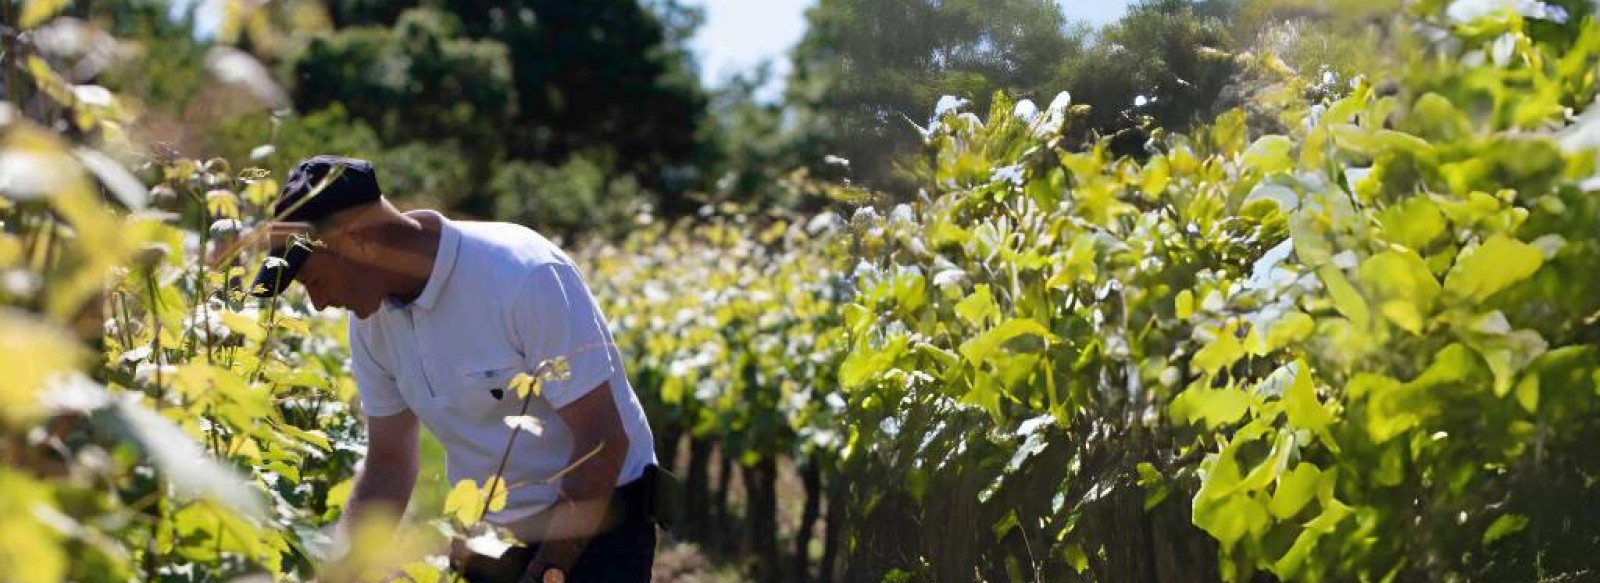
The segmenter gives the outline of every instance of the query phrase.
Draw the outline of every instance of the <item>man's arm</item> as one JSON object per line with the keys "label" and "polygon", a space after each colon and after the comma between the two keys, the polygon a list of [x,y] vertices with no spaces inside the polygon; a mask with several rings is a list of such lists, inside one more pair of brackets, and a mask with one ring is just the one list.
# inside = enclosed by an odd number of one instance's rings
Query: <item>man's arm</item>
{"label": "man's arm", "polygon": [[419,421],[409,409],[394,415],[368,418],[369,439],[367,455],[357,475],[340,521],[340,532],[349,533],[363,516],[376,508],[384,509],[398,517],[403,513],[413,490],[418,472],[418,457]]}
{"label": "man's arm", "polygon": [[603,383],[558,411],[572,434],[573,447],[569,465],[572,469],[561,479],[560,488],[562,498],[555,506],[548,524],[548,535],[541,545],[530,569],[551,564],[570,571],[590,538],[594,536],[603,525],[611,497],[626,459],[630,444],[608,382]]}

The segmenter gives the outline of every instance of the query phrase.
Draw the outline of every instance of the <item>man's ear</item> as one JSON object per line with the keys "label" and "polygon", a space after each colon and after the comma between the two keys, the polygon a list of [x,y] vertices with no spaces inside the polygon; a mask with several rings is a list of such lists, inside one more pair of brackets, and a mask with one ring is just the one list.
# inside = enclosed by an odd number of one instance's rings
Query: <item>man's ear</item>
{"label": "man's ear", "polygon": [[375,257],[378,253],[379,238],[374,228],[370,227],[341,229],[328,233],[324,241],[334,251],[351,258],[369,259]]}

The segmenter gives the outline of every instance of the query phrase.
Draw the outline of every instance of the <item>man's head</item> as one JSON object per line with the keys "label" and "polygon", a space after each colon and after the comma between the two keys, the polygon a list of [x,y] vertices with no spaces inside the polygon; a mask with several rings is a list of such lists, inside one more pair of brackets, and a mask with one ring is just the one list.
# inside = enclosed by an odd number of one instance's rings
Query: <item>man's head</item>
{"label": "man's head", "polygon": [[304,284],[317,310],[330,305],[349,308],[363,318],[378,308],[390,284],[389,278],[370,260],[356,260],[349,252],[354,241],[349,223],[366,209],[385,206],[372,164],[364,160],[324,155],[307,158],[291,171],[275,205],[269,256],[255,279],[252,294],[263,298],[276,296],[297,280]]}

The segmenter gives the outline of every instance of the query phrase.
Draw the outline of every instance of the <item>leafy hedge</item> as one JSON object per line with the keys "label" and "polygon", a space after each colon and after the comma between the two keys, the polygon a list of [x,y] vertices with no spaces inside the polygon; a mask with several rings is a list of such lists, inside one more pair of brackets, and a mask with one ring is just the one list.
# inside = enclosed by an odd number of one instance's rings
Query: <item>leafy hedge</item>
{"label": "leafy hedge", "polygon": [[[640,225],[634,238],[586,253],[669,460],[687,470],[687,533],[729,540],[728,519],[742,513],[758,578],[1126,580],[1563,580],[1591,576],[1600,539],[1599,458],[1586,451],[1600,436],[1596,208],[1600,110],[1593,110],[1600,31],[1587,6],[1463,0],[1411,2],[1393,25],[1393,68],[1350,80],[1283,78],[1285,135],[1253,135],[1239,112],[1183,135],[1157,131],[1140,159],[1112,158],[1108,142],[1078,151],[1062,138],[1087,113],[1064,96],[1044,109],[999,98],[985,120],[951,103],[923,131],[922,196],[906,205],[808,217],[752,217],[724,211],[693,224]],[[286,579],[356,580],[400,570],[421,581],[440,577],[383,524],[358,531],[343,560],[317,565],[361,446],[338,322],[309,316],[302,297],[258,306],[243,297],[244,264],[225,251],[276,189],[267,172],[133,150],[114,94],[70,83],[22,37],[6,37],[11,101],[0,107],[0,300],[0,507],[0,570],[16,581],[199,580],[258,573]],[[451,490],[445,530],[491,545],[473,526],[504,490],[489,477]],[[778,475],[792,459],[807,491],[792,551],[780,550]],[[60,3],[26,2],[21,27],[43,24]],[[745,485],[744,508],[729,508],[734,463]],[[828,187],[841,200],[865,195],[847,187]]]}
{"label": "leafy hedge", "polygon": [[1349,80],[1283,78],[1285,135],[1251,135],[1242,114],[1230,113],[1186,135],[1158,132],[1140,159],[1112,159],[1106,143],[1075,152],[1060,137],[1086,114],[1064,95],[1044,110],[999,98],[986,119],[944,106],[924,132],[923,197],[885,212],[863,206],[850,218],[773,219],[730,214],[693,224],[649,227],[623,247],[598,249],[591,256],[643,389],[671,444],[681,430],[705,452],[718,443],[754,473],[774,455],[828,467],[829,534],[839,538],[841,565],[826,550],[821,573],[851,580],[992,578],[1054,580],[1241,580],[1265,573],[1284,580],[1558,579],[1592,574],[1600,505],[1593,487],[1600,459],[1585,452],[1598,435],[1596,241],[1594,96],[1600,33],[1585,4],[1411,2],[1391,26],[1392,68]]}

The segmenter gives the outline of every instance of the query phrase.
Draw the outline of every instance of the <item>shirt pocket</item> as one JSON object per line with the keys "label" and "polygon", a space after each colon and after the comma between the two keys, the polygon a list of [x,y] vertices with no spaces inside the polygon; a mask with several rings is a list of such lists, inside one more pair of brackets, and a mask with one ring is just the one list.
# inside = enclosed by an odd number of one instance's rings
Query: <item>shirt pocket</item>
{"label": "shirt pocket", "polygon": [[488,420],[516,413],[520,399],[508,385],[524,368],[519,361],[485,361],[462,367],[457,371],[456,390],[450,391],[445,407],[466,418],[478,420]]}

